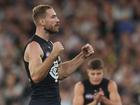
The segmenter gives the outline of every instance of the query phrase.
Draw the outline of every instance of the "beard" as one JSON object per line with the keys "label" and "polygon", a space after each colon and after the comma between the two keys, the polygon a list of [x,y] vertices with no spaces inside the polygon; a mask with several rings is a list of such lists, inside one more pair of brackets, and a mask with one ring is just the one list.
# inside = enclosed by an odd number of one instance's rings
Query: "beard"
{"label": "beard", "polygon": [[50,34],[54,34],[58,32],[59,32],[60,28],[60,26],[57,30],[56,27],[58,26],[56,26],[48,28],[44,27],[45,32]]}

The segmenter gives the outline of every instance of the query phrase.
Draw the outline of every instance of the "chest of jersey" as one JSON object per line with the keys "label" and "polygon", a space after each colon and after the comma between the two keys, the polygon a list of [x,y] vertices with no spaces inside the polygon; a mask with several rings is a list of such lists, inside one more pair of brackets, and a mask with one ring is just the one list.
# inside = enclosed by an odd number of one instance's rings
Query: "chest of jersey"
{"label": "chest of jersey", "polygon": [[[93,101],[96,95],[99,91],[101,88],[102,90],[103,91],[105,96],[108,98],[109,98],[108,84],[108,80],[105,79],[104,78],[100,84],[95,86],[93,85],[87,80],[83,82],[84,86],[84,105],[86,105]],[[98,103],[97,105],[104,105],[102,103]]]}
{"label": "chest of jersey", "polygon": [[[49,72],[48,76],[49,74],[51,78],[54,79],[55,82],[59,81],[58,80],[59,75],[58,74],[58,68],[61,61],[59,55],[53,63],[49,71]],[[48,41],[49,42],[45,42],[41,44],[41,48],[42,48],[44,54],[43,55],[42,60],[43,62],[46,58],[47,60],[47,58],[50,54],[53,48],[53,46],[52,42]]]}

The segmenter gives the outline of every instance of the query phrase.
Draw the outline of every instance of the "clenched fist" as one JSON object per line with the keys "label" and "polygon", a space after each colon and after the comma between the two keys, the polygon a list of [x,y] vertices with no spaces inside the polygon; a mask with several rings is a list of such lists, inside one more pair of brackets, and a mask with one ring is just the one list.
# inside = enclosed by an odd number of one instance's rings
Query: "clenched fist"
{"label": "clenched fist", "polygon": [[62,46],[61,42],[56,42],[53,44],[53,48],[52,52],[54,55],[55,56],[61,55],[60,54],[64,49],[63,44]]}
{"label": "clenched fist", "polygon": [[84,45],[81,49],[83,53],[85,58],[89,57],[94,54],[94,50],[92,46],[89,44],[85,44],[87,45]]}

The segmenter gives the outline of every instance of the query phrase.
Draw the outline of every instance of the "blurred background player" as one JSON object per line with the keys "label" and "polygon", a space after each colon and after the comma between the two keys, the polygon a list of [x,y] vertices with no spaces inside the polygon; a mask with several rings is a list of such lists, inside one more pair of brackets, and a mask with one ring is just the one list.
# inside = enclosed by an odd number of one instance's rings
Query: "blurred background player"
{"label": "blurred background player", "polygon": [[117,83],[116,85],[115,81],[104,78],[103,74],[104,68],[104,64],[102,60],[98,58],[95,58],[89,62],[88,65],[87,71],[88,75],[88,79],[80,82],[76,83],[74,91],[74,94],[73,105],[122,105],[121,102],[120,96],[118,92]]}

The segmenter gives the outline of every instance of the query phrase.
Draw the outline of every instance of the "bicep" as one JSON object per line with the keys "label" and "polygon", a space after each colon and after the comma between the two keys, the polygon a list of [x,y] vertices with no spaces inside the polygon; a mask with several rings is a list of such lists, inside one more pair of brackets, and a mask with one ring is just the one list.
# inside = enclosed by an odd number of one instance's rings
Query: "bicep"
{"label": "bicep", "polygon": [[84,103],[83,93],[84,91],[83,86],[80,82],[76,84],[74,90],[74,96],[73,101],[73,105],[83,105]]}
{"label": "bicep", "polygon": [[42,59],[41,58],[42,54],[43,54],[41,49],[39,45],[38,44],[34,42],[35,43],[31,43],[28,47],[28,53],[29,61],[28,59],[29,65],[29,69],[32,76],[34,70],[42,64]]}
{"label": "bicep", "polygon": [[109,87],[110,95],[110,100],[116,103],[118,103],[118,105],[121,105],[121,100],[120,96],[118,92],[118,88],[116,83],[113,81],[112,80]]}
{"label": "bicep", "polygon": [[83,105],[84,101],[83,103],[83,96],[79,95],[81,96],[77,95],[75,95],[73,101],[73,105]]}
{"label": "bicep", "polygon": [[38,67],[40,67],[38,66],[42,64],[42,60],[40,56],[36,55],[38,56],[33,56],[33,54],[31,58],[30,56],[29,63],[29,69],[32,76],[33,71]]}

